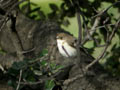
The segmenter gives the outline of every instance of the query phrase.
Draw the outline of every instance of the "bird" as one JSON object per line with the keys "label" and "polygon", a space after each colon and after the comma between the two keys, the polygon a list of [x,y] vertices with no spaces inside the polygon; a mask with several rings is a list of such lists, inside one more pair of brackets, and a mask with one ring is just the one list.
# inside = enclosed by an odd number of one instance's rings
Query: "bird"
{"label": "bird", "polygon": [[[78,60],[77,64],[80,60],[80,58],[83,64],[83,61],[85,65],[86,64],[91,63],[94,59],[95,58],[91,55],[90,55],[88,51],[90,49],[88,49],[81,45],[77,46],[78,40],[73,36],[69,34],[65,33],[58,33],[56,36],[57,45],[59,53],[64,57],[67,58],[69,58],[70,61],[70,59],[73,60],[77,59]],[[80,50],[79,54],[81,55],[78,55],[78,48]],[[73,62],[72,60],[72,66],[75,62],[76,61]],[[80,57],[79,59],[77,58]]]}
{"label": "bird", "polygon": [[77,51],[76,47],[77,43],[77,39],[71,35],[70,35],[66,33],[58,33],[56,37],[57,41],[57,46],[59,51],[62,56],[67,57],[76,57],[77,55]]}

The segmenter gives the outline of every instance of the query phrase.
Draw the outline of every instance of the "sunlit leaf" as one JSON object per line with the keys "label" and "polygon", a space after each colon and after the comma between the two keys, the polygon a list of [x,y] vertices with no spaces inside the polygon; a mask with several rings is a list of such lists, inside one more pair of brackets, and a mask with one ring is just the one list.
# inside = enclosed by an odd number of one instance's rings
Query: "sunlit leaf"
{"label": "sunlit leaf", "polygon": [[38,70],[34,70],[34,74],[40,76],[44,74],[42,72]]}
{"label": "sunlit leaf", "polygon": [[32,13],[40,10],[40,7],[37,7],[33,9],[29,12]]}
{"label": "sunlit leaf", "polygon": [[39,63],[43,66],[46,66],[47,65],[47,61],[44,60]]}
{"label": "sunlit leaf", "polygon": [[47,82],[46,80],[45,86],[45,90],[52,90],[55,85],[54,80],[48,80]]}

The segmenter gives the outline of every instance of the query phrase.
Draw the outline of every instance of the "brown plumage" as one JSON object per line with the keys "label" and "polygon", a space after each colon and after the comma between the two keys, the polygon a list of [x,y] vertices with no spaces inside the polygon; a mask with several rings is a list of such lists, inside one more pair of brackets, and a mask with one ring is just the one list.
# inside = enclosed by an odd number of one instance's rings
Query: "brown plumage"
{"label": "brown plumage", "polygon": [[71,35],[64,33],[58,33],[57,35],[57,39],[64,40],[71,46],[75,48],[76,48],[77,39]]}

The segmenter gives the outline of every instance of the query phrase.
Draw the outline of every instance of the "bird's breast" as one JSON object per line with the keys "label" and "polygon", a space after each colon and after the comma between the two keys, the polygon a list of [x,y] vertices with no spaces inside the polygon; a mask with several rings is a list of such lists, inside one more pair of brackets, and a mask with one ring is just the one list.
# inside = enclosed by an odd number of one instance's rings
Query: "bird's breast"
{"label": "bird's breast", "polygon": [[77,55],[77,53],[76,48],[72,47],[67,43],[65,41],[61,42],[63,41],[57,41],[57,44],[59,51],[63,56],[68,57],[72,57]]}

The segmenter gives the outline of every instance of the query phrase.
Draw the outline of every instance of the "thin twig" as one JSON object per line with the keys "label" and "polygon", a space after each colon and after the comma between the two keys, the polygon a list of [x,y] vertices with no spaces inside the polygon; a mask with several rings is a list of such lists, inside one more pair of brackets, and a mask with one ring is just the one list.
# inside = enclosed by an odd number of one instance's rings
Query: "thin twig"
{"label": "thin twig", "polygon": [[20,90],[19,89],[21,82],[22,74],[22,70],[21,68],[20,73],[18,84],[16,90]]}
{"label": "thin twig", "polygon": [[81,78],[85,75],[83,74],[79,74],[73,78],[65,80],[63,83],[63,84],[67,86],[68,85],[72,82],[73,82],[79,78]]}
{"label": "thin twig", "polygon": [[100,17],[97,17],[94,22],[93,26],[92,27],[87,33],[86,37],[84,39],[81,44],[83,45],[90,39],[94,40],[93,39],[92,36],[96,31],[96,27],[98,26],[100,19]]}
{"label": "thin twig", "polygon": [[43,61],[44,60],[48,60],[48,54],[45,54],[43,57],[37,58],[33,61],[30,61],[30,64],[34,64],[34,63]]}
{"label": "thin twig", "polygon": [[[97,17],[95,20],[95,21],[92,28],[91,28],[90,33],[91,37],[96,31],[96,27],[98,26],[100,19],[100,17]],[[88,36],[88,38],[89,38],[89,37]]]}
{"label": "thin twig", "polygon": [[77,10],[77,14],[78,26],[79,30],[78,33],[79,33],[78,38],[78,43],[80,46],[82,39],[82,25],[80,16],[80,12],[78,11]]}
{"label": "thin twig", "polygon": [[[20,84],[25,85],[35,85],[43,83],[43,81],[39,80],[41,81],[33,82],[20,82]],[[17,83],[19,83],[18,81]]]}
{"label": "thin twig", "polygon": [[31,52],[35,50],[36,48],[35,47],[29,50],[26,50],[22,51],[23,54]]}
{"label": "thin twig", "polygon": [[107,25],[98,26],[94,29],[106,28],[104,27],[108,26],[106,27],[111,26],[115,26],[115,24],[107,24]]}
{"label": "thin twig", "polygon": [[47,81],[48,80],[54,80],[54,78],[52,77],[47,77],[43,79],[38,80],[40,81],[32,82],[27,82],[25,79],[24,81],[19,83],[20,82],[16,82],[23,85],[35,85],[43,83]]}

